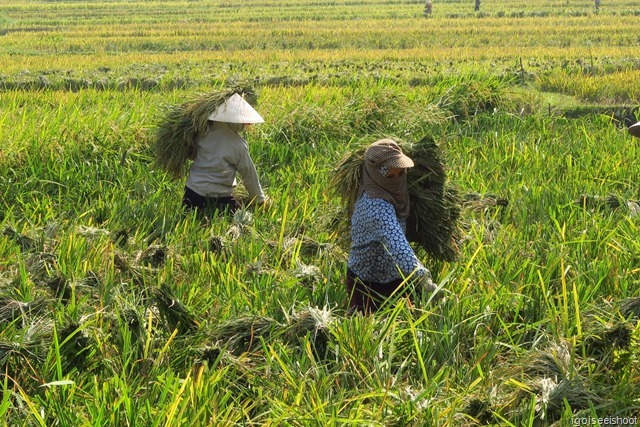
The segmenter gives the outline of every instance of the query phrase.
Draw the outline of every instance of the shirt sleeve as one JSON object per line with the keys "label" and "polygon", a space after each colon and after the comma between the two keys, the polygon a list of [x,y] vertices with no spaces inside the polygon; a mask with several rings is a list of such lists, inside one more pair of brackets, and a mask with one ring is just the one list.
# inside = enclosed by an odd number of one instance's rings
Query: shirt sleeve
{"label": "shirt sleeve", "polygon": [[260,184],[255,166],[250,156],[246,143],[244,143],[244,149],[236,166],[238,171],[242,177],[243,183],[249,194],[249,196],[255,203],[263,203],[266,199]]}
{"label": "shirt sleeve", "polygon": [[424,275],[430,275],[429,270],[424,267],[415,254],[408,241],[392,205],[387,202],[381,201],[378,208],[382,210],[382,215],[378,217],[377,225],[377,229],[379,233],[379,240],[383,245],[403,275],[407,276],[412,274],[416,277],[420,277]]}

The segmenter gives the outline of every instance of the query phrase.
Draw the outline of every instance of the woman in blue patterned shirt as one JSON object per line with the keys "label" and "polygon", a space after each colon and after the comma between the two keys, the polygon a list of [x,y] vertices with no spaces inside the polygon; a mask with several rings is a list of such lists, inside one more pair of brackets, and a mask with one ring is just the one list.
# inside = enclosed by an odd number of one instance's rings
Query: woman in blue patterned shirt
{"label": "woman in blue patterned shirt", "polygon": [[408,281],[431,290],[435,290],[429,270],[421,264],[405,236],[406,220],[409,213],[409,199],[407,187],[406,169],[414,165],[413,161],[405,155],[395,140],[383,139],[372,144],[365,151],[358,197],[351,219],[351,244],[347,268],[347,288],[350,310],[368,313],[376,311],[385,300],[395,293]]}

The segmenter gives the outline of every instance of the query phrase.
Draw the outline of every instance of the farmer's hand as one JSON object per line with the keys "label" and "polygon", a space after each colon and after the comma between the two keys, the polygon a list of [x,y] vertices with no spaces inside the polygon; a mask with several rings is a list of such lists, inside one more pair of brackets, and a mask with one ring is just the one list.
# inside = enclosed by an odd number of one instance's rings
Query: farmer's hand
{"label": "farmer's hand", "polygon": [[263,209],[268,209],[272,206],[273,202],[273,201],[270,197],[265,195],[264,200],[256,205],[259,205],[257,206]]}
{"label": "farmer's hand", "polygon": [[435,301],[439,300],[445,296],[443,289],[438,287],[432,280],[430,274],[425,274],[418,279],[417,290],[423,294],[427,299]]}

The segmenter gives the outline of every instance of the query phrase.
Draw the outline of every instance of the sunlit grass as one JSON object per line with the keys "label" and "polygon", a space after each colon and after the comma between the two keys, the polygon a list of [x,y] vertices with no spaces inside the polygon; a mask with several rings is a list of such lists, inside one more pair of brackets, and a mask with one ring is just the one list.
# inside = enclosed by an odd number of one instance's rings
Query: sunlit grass
{"label": "sunlit grass", "polygon": [[[637,288],[640,283],[638,225],[639,146],[612,109],[571,116],[565,110],[637,103],[639,90],[630,17],[604,7],[601,15],[573,16],[570,12],[586,6],[572,2],[546,2],[539,8],[550,16],[536,16],[523,3],[483,3],[484,16],[474,16],[471,3],[438,3],[433,18],[421,17],[422,2],[336,2],[312,7],[304,0],[287,2],[288,11],[265,2],[216,3],[210,15],[228,21],[228,30],[216,30],[217,22],[181,25],[170,6],[201,14],[204,2],[126,2],[130,14],[119,29],[108,12],[123,3],[2,3],[1,30],[49,24],[53,29],[2,34],[0,113],[0,363],[0,415],[8,426],[91,425],[249,425],[468,426],[479,422],[496,425],[569,425],[572,416],[634,416],[639,408]],[[340,204],[328,189],[337,161],[356,144],[389,135],[415,142],[429,133],[442,147],[450,181],[462,194],[493,195],[508,201],[506,206],[476,204],[462,212],[465,239],[458,262],[435,261],[417,251],[448,294],[442,302],[391,300],[376,316],[347,316],[344,283],[346,255],[332,222]],[[180,208],[184,183],[154,169],[149,135],[165,104],[178,104],[194,94],[242,77],[254,80],[259,94],[258,109],[267,121],[246,133],[249,148],[272,206],[207,221]],[[190,37],[216,38],[230,49],[216,52],[188,47]],[[247,48],[232,44],[242,29],[248,29]],[[128,52],[110,51],[103,37],[121,46],[131,44]],[[94,15],[96,25],[78,24],[76,17]],[[321,49],[308,43],[340,43]],[[522,7],[524,18],[508,18]],[[255,44],[269,38],[265,51]],[[188,49],[167,51],[184,42]],[[561,45],[579,34],[586,38]]]}

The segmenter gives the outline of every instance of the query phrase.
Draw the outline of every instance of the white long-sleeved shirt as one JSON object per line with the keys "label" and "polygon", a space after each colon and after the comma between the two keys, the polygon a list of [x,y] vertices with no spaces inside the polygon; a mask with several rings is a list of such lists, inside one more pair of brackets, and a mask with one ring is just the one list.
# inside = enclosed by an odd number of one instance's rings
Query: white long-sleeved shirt
{"label": "white long-sleeved shirt", "polygon": [[250,156],[247,143],[239,134],[226,123],[222,122],[212,122],[209,133],[199,140],[195,161],[192,162],[186,184],[190,189],[203,196],[218,196],[231,195],[236,185],[236,171],[240,174],[251,199],[258,204],[264,202],[265,197],[257,176],[256,168]]}

